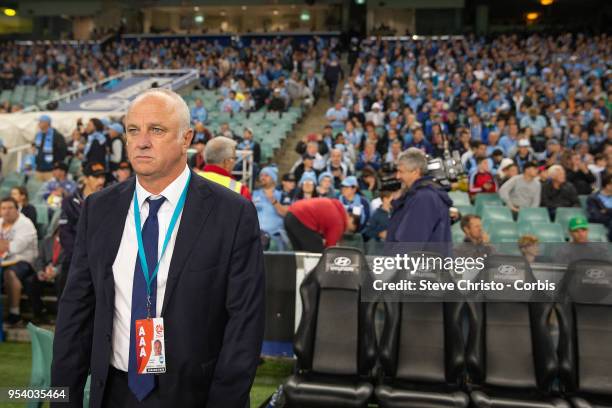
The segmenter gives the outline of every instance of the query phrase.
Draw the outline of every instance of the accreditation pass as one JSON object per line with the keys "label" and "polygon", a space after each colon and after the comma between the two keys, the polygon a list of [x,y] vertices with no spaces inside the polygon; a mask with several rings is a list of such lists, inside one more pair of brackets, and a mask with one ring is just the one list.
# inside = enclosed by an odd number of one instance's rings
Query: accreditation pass
{"label": "accreditation pass", "polygon": [[135,325],[136,339],[136,350],[138,374],[158,374],[166,372],[165,346],[164,337],[164,328],[163,317],[155,318],[136,320]]}

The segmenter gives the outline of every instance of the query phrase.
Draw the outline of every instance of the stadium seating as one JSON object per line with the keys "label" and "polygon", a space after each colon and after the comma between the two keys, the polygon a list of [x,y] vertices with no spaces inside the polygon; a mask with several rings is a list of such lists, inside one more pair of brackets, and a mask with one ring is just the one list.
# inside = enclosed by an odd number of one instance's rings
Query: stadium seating
{"label": "stadium seating", "polygon": [[475,214],[475,207],[471,205],[456,205],[453,207],[456,207],[462,215],[473,214]]}
{"label": "stadium seating", "polygon": [[466,193],[462,191],[451,191],[450,193],[449,191],[449,196],[453,201],[453,205],[456,207],[460,205],[466,206],[467,205],[471,205],[469,195]]}
{"label": "stadium seating", "polygon": [[568,289],[569,301],[556,305],[560,330],[559,353],[561,383],[567,396],[574,406],[580,408],[599,408],[612,407],[612,336],[612,288],[606,278],[612,276],[612,263],[608,262],[582,260],[569,265],[563,284]]}
{"label": "stadium seating", "polygon": [[484,222],[513,222],[513,218],[510,209],[504,206],[497,206],[493,205],[484,207],[481,211],[481,216]]}
{"label": "stadium seating", "polygon": [[488,229],[490,236],[490,241],[493,243],[516,243],[519,238],[519,234],[517,224],[511,221],[494,221],[489,224]]}
{"label": "stadium seating", "polygon": [[608,232],[605,226],[601,224],[593,223],[589,223],[589,242],[608,242]]}
{"label": "stadium seating", "polygon": [[[26,326],[30,336],[32,352],[32,366],[29,386],[33,388],[43,388],[50,387],[51,383],[51,367],[52,355],[53,333],[47,330],[37,327],[31,323]],[[28,408],[37,408],[43,404],[32,401],[28,403]]]}
{"label": "stadium seating", "polygon": [[462,333],[462,303],[422,302],[385,303],[386,314],[384,327],[380,342],[380,360],[383,373],[381,384],[377,386],[375,392],[380,408],[428,407],[432,408],[457,407],[467,407],[469,402],[468,395],[459,389],[464,371],[464,345]]}
{"label": "stadium seating", "polygon": [[547,209],[542,207],[536,207],[532,208],[526,207],[519,210],[517,222],[522,223],[546,223],[550,222],[549,214]]}
{"label": "stadium seating", "polygon": [[[313,271],[308,274],[301,285],[300,290],[303,311],[299,326],[294,339],[294,351],[297,357],[297,373],[289,377],[284,386],[288,407],[367,407],[374,389],[370,381],[370,371],[376,362],[376,344],[374,322],[376,304],[360,301],[362,279],[367,276],[367,263],[361,252],[350,248],[333,247],[325,251]],[[334,266],[341,262],[344,267],[342,273],[335,272]],[[345,267],[352,267],[350,274]]]}
{"label": "stadium seating", "polygon": [[565,231],[568,231],[569,220],[577,216],[585,216],[586,218],[586,213],[581,208],[577,207],[560,207],[556,209],[555,222],[561,225]]}
{"label": "stadium seating", "polygon": [[482,216],[482,211],[485,206],[499,206],[503,205],[503,202],[497,193],[480,193],[475,196],[475,206],[476,214]]}
{"label": "stadium seating", "polygon": [[[559,224],[553,223],[531,223],[533,224],[528,224],[529,230],[524,233],[526,233],[535,235],[539,240],[541,242],[547,243],[564,242],[564,237],[563,228]],[[521,229],[521,225],[525,224],[519,224],[519,230]]]}

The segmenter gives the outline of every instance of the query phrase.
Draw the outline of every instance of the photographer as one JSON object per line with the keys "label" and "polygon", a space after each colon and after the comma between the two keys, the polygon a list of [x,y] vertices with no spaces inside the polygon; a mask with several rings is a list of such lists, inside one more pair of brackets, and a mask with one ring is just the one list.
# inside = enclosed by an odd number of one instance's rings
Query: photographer
{"label": "photographer", "polygon": [[432,177],[427,175],[427,158],[418,148],[409,148],[400,155],[397,164],[397,177],[402,183],[402,189],[400,198],[394,200],[392,214],[389,224],[386,241],[391,242],[451,242],[451,231],[449,209],[452,205],[452,201],[444,190],[436,184]]}

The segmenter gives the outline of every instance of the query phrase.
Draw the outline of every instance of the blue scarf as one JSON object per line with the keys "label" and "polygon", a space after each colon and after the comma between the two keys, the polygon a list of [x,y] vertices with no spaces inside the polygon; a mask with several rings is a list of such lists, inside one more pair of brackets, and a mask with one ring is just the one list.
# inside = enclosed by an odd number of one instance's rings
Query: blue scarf
{"label": "blue scarf", "polygon": [[91,147],[93,143],[93,142],[97,140],[100,145],[104,145],[106,141],[106,138],[104,134],[100,132],[93,132],[93,133],[89,135],[87,141],[86,145],[84,149],[84,155],[87,156]]}
{"label": "blue scarf", "polygon": [[50,126],[44,136],[44,143],[43,140],[43,134],[41,130],[36,134],[35,143],[38,149],[42,147],[44,155],[45,162],[50,164],[53,163],[53,130]]}

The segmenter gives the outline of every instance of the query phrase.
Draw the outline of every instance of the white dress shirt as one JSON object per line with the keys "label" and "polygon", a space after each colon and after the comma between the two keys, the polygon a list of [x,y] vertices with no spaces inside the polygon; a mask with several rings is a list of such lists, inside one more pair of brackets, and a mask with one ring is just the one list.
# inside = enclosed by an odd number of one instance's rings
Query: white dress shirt
{"label": "white dress shirt", "polygon": [[[128,370],[131,311],[132,290],[138,249],[134,219],[133,202],[132,198],[126,219],[119,248],[112,267],[114,279],[115,291],[111,363],[116,368],[123,371]],[[158,256],[162,255],[161,251],[171,218],[187,181],[189,174],[189,168],[185,165],[185,170],[169,185],[157,197],[144,189],[136,178],[136,188],[141,216],[141,229],[148,216],[149,206],[146,200],[150,196],[153,200],[162,196],[166,199],[158,211],[159,234],[158,243]],[[159,263],[157,278],[156,316],[160,315],[163,303],[168,274],[177,234],[182,216],[181,211],[165,252]],[[143,292],[142,297],[147,295]]]}

